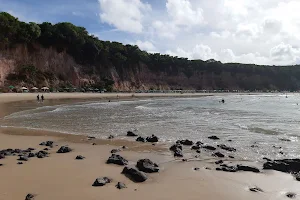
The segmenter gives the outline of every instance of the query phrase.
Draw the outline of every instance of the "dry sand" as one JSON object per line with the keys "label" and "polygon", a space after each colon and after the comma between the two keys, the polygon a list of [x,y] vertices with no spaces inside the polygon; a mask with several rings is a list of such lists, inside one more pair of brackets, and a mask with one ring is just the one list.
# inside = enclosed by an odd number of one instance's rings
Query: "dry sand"
{"label": "dry sand", "polygon": [[[0,140],[0,149],[11,148],[17,148],[26,149],[30,147],[40,150],[45,147],[37,145],[42,141],[53,140],[58,145],[51,149],[49,157],[41,159],[33,158],[21,165],[17,165],[17,157],[8,157],[0,161],[4,165],[0,167],[0,200],[15,200],[24,199],[28,193],[36,194],[35,200],[68,200],[129,199],[174,199],[208,199],[217,200],[221,199],[240,200],[261,199],[265,200],[286,199],[285,192],[294,192],[300,195],[300,182],[295,181],[292,176],[278,172],[248,173],[228,173],[205,169],[205,167],[215,168],[214,159],[208,160],[190,160],[186,162],[175,160],[171,154],[164,145],[153,146],[148,144],[116,140],[89,140],[84,136],[76,136],[40,131],[33,131],[18,129],[1,129]],[[130,165],[134,165],[138,159],[149,158],[159,164],[162,170],[158,173],[148,175],[149,179],[143,183],[134,183],[121,174],[123,167],[105,164],[106,160],[110,155],[110,150],[125,145],[129,148],[119,153],[130,161]],[[21,101],[23,95],[0,94],[2,109],[7,108],[4,102],[9,103],[9,99]],[[91,187],[95,179],[106,175],[114,181],[103,187]],[[62,154],[55,153],[61,145],[69,145],[74,151],[70,153]],[[58,94],[60,98],[86,98],[86,93],[82,97],[78,94]],[[263,189],[264,193],[253,193],[247,189],[252,186],[257,186]],[[118,181],[123,182],[127,185],[127,189],[119,190],[114,187]],[[24,100],[28,100],[33,98],[32,94],[24,94]],[[87,158],[83,160],[75,160],[76,155],[82,155]],[[22,109],[22,101],[15,107]],[[194,171],[193,167],[199,167],[200,171]],[[91,145],[94,141],[98,145]],[[47,98],[58,98],[53,96]]]}

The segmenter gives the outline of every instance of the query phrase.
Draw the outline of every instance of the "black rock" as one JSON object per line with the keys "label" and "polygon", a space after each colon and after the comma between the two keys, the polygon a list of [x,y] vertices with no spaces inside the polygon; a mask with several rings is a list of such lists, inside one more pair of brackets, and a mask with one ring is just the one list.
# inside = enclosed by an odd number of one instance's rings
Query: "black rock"
{"label": "black rock", "polygon": [[199,150],[201,147],[197,145],[195,145],[190,148],[193,150]]}
{"label": "black rock", "polygon": [[36,153],[36,155],[38,158],[42,158],[47,157],[47,156],[49,153],[45,151],[40,151]]}
{"label": "black rock", "polygon": [[204,169],[211,170],[211,168],[209,167],[207,167]]}
{"label": "black rock", "polygon": [[233,141],[230,139],[226,141],[231,142]]}
{"label": "black rock", "polygon": [[200,141],[197,141],[196,144],[198,146],[200,146],[204,144]]}
{"label": "black rock", "polygon": [[300,181],[300,173],[293,173],[294,178],[298,181]]}
{"label": "black rock", "polygon": [[187,140],[180,140],[179,143],[183,145],[190,146],[191,146],[195,143],[194,142],[186,139]]}
{"label": "black rock", "polygon": [[148,142],[153,142],[151,143],[155,142],[158,142],[158,137],[154,135],[151,136],[146,138],[147,143]]}
{"label": "black rock", "polygon": [[256,187],[253,187],[249,188],[250,191],[255,192],[262,192],[264,191],[260,188]]}
{"label": "black rock", "polygon": [[193,169],[196,171],[199,171],[201,169],[197,167]]}
{"label": "black rock", "polygon": [[127,149],[129,147],[123,146],[122,145],[122,149]]}
{"label": "black rock", "polygon": [[295,198],[296,196],[296,194],[291,192],[287,192],[289,193],[286,193],[286,197],[291,198]]}
{"label": "black rock", "polygon": [[219,158],[224,157],[225,157],[224,154],[223,154],[219,152],[216,152],[211,155],[215,157],[221,157]]}
{"label": "black rock", "polygon": [[27,194],[25,198],[25,200],[34,200],[35,195],[31,194]]}
{"label": "black rock", "polygon": [[81,155],[77,155],[75,159],[77,160],[81,160],[85,159],[85,157]]}
{"label": "black rock", "polygon": [[45,146],[46,144],[46,142],[43,142],[38,145]]}
{"label": "black rock", "polygon": [[201,153],[201,151],[199,150],[197,150],[196,153]]}
{"label": "black rock", "polygon": [[108,159],[106,163],[109,164],[123,165],[127,165],[128,163],[128,161],[126,159],[119,155],[113,154],[108,158]]}
{"label": "black rock", "polygon": [[256,145],[251,145],[251,148],[258,148],[260,146]]}
{"label": "black rock", "polygon": [[298,173],[300,170],[300,159],[284,159],[280,160],[270,160],[265,163],[264,162],[263,169],[268,170],[274,170],[289,173]]}
{"label": "black rock", "polygon": [[215,164],[222,164],[223,162],[223,160],[218,160],[220,161],[216,161]]}
{"label": "black rock", "polygon": [[108,136],[108,139],[112,139],[116,138],[112,135]]}
{"label": "black rock", "polygon": [[0,166],[3,166],[3,164],[0,164]]}
{"label": "black rock", "polygon": [[235,157],[230,155],[227,157],[234,159]]}
{"label": "black rock", "polygon": [[20,149],[15,149],[13,152],[18,154],[23,152],[22,151],[21,149]]}
{"label": "black rock", "polygon": [[18,160],[21,161],[28,161],[30,159],[26,156],[20,156]]}
{"label": "black rock", "polygon": [[215,149],[216,151],[216,148],[212,146],[208,145],[204,146],[202,148],[214,151]]}
{"label": "black rock", "polygon": [[260,171],[258,168],[254,167],[241,165],[237,165],[238,172],[239,171],[245,171],[259,173]]}
{"label": "black rock", "polygon": [[93,146],[98,144],[96,144],[96,143],[92,143]]}
{"label": "black rock", "polygon": [[147,178],[146,174],[145,174],[134,168],[125,166],[122,172],[122,174],[123,174],[130,179],[135,182],[143,182],[147,180]]}
{"label": "black rock", "polygon": [[289,142],[291,142],[291,140],[286,138],[279,138],[279,140]]}
{"label": "black rock", "polygon": [[21,165],[23,164],[23,162],[19,162],[16,164]]}
{"label": "black rock", "polygon": [[33,153],[29,153],[28,156],[29,158],[34,157],[35,157],[35,154]]}
{"label": "black rock", "polygon": [[127,134],[127,136],[132,137],[134,137],[139,136],[131,131],[128,131]]}
{"label": "black rock", "polygon": [[59,150],[58,149],[57,153],[67,153],[72,151],[72,149],[70,147],[66,146],[61,146]]}
{"label": "black rock", "polygon": [[181,150],[180,149],[176,149],[178,150],[174,151],[174,157],[183,157],[183,154]]}
{"label": "black rock", "polygon": [[238,171],[236,166],[229,166],[225,164],[221,164],[223,165],[219,165],[222,167],[215,170],[219,170],[227,172],[237,172]]}
{"label": "black rock", "polygon": [[0,154],[0,159],[4,159],[5,158],[5,154]]}
{"label": "black rock", "polygon": [[47,142],[43,142],[38,145],[44,146],[53,147],[54,142],[52,141],[45,141]]}
{"label": "black rock", "polygon": [[209,136],[208,139],[215,140],[219,140],[220,138],[216,136]]}
{"label": "black rock", "polygon": [[114,154],[121,151],[120,149],[113,149],[112,148],[111,153]]}
{"label": "black rock", "polygon": [[140,171],[148,173],[154,173],[159,171],[159,166],[155,163],[148,159],[142,159],[138,161],[136,166]]}
{"label": "black rock", "polygon": [[102,186],[106,185],[106,184],[111,182],[112,180],[110,178],[106,177],[101,177],[103,178],[97,178],[94,182],[92,186],[97,187],[98,186]]}
{"label": "black rock", "polygon": [[141,142],[146,142],[146,139],[140,136],[136,139],[136,141]]}
{"label": "black rock", "polygon": [[219,145],[217,145],[218,147],[222,149],[227,151],[234,152],[236,151],[236,149],[232,147],[229,147],[223,144]]}
{"label": "black rock", "polygon": [[47,148],[42,149],[45,151],[46,151],[50,150]]}
{"label": "black rock", "polygon": [[273,161],[271,159],[264,157],[263,160],[269,161]]}
{"label": "black rock", "polygon": [[178,144],[173,144],[175,145],[172,145],[169,149],[174,152],[179,149],[180,150],[182,150],[182,145]]}
{"label": "black rock", "polygon": [[97,139],[93,136],[88,136],[88,139]]}
{"label": "black rock", "polygon": [[125,184],[120,182],[118,182],[115,187],[119,189],[122,189],[127,188]]}

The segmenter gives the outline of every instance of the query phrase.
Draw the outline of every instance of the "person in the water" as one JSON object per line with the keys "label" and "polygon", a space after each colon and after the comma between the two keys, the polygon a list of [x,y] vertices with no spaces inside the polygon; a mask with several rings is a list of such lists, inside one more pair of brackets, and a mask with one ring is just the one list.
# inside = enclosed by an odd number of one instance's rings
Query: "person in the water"
{"label": "person in the water", "polygon": [[41,98],[42,103],[44,101],[44,97],[42,93]]}
{"label": "person in the water", "polygon": [[40,97],[38,93],[37,98],[37,102],[41,101],[40,100]]}

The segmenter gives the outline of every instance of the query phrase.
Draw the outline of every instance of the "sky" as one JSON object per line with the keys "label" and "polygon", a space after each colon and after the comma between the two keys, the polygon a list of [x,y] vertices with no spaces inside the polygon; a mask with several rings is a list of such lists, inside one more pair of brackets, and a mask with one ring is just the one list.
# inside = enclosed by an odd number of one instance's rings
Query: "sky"
{"label": "sky", "polygon": [[233,62],[275,65],[287,65],[300,64],[300,0],[294,0],[50,0],[0,0],[0,11],[5,11],[26,22],[42,22],[47,21],[52,23],[63,22],[70,22],[76,25],[85,27],[92,34],[103,40],[117,41],[126,44],[138,45],[143,50],[153,53],[157,52],[192,59],[200,59],[204,60],[213,59],[223,62]]}

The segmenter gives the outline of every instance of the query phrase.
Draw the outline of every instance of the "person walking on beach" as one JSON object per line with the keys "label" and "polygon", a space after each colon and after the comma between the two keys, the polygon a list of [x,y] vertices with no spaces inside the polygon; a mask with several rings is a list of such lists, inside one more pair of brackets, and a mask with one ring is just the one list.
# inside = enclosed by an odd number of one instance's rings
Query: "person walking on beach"
{"label": "person walking on beach", "polygon": [[42,93],[41,97],[42,103],[44,101],[44,97]]}
{"label": "person walking on beach", "polygon": [[37,98],[37,102],[41,101],[40,100],[40,97],[38,93]]}

